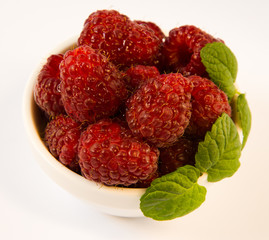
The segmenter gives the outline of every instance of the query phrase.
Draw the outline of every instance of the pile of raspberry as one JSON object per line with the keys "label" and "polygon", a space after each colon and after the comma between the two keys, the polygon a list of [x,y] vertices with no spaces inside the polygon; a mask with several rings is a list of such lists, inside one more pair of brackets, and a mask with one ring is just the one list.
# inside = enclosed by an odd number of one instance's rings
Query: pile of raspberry
{"label": "pile of raspberry", "polygon": [[47,123],[42,137],[51,154],[63,164],[71,170],[90,180],[110,186],[133,187],[148,187],[154,179],[174,171],[178,168],[187,164],[195,165],[195,155],[198,145],[217,118],[224,112],[231,116],[231,107],[225,93],[218,88],[209,78],[201,61],[200,51],[206,44],[222,40],[215,38],[197,27],[190,25],[181,26],[171,30],[167,37],[155,23],[131,19],[115,10],[99,10],[94,12],[86,19],[81,33],[75,47],[63,53],[57,53],[50,56],[38,75],[34,88],[34,99]]}

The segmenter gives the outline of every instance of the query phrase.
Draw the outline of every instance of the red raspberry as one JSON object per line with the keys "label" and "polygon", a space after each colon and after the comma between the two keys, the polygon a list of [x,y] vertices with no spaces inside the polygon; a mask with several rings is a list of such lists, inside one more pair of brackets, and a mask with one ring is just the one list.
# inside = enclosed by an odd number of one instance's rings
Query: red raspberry
{"label": "red raspberry", "polygon": [[76,120],[81,122],[86,121],[91,123],[104,117],[107,117],[115,114],[123,100],[127,97],[127,90],[119,72],[114,65],[107,60],[107,58],[88,46],[81,46],[73,50],[68,51],[64,56],[64,60],[60,63],[61,85],[61,90],[62,100],[67,114],[74,118]]}
{"label": "red raspberry", "polygon": [[125,81],[127,85],[130,89],[131,90],[137,89],[140,85],[144,83],[149,79],[154,78],[160,75],[159,71],[158,70],[155,66],[149,66],[139,65],[138,65],[130,67],[125,73],[124,76]]}
{"label": "red raspberry", "polygon": [[205,68],[201,61],[200,50],[208,43],[216,42],[222,40],[217,39],[198,28],[194,26],[190,25],[186,25],[178,28],[174,28],[169,32],[169,36],[165,40],[163,50],[164,63],[169,71],[179,72],[186,76],[196,74],[200,76],[206,76]]}
{"label": "red raspberry", "polygon": [[36,82],[34,88],[34,98],[37,105],[45,112],[48,117],[55,116],[65,112],[61,98],[60,87],[59,89],[60,81],[60,74],[59,65],[63,58],[63,55],[60,54],[56,55],[51,55],[47,60],[47,61],[42,68],[39,74]]}
{"label": "red raspberry", "polygon": [[139,20],[138,20],[134,21],[134,22],[140,25],[142,25],[153,31],[155,35],[159,40],[159,42],[162,42],[165,37],[165,35],[159,26],[152,22],[148,22]]}
{"label": "red raspberry", "polygon": [[87,129],[82,134],[80,140],[78,154],[82,174],[88,179],[108,185],[119,185],[128,186],[147,179],[154,175],[157,169],[157,161],[159,156],[159,152],[157,148],[151,147],[147,144],[129,136],[121,125],[110,120],[100,120],[99,122],[89,125]]}
{"label": "red raspberry", "polygon": [[170,145],[177,141],[178,138],[183,135],[185,129],[189,123],[189,121],[191,114],[191,94],[192,86],[187,78],[183,77],[180,73],[170,73],[161,75],[155,79],[151,79],[145,84],[140,87],[135,94],[130,97],[127,103],[126,119],[130,128],[134,135],[144,138],[158,147],[165,147]]}
{"label": "red raspberry", "polygon": [[188,164],[189,165],[194,165],[195,163],[195,155],[197,151],[198,147],[198,141],[194,141],[184,138],[180,138],[175,144],[169,147],[160,149],[159,168],[160,175],[164,175],[174,171],[180,167],[181,167]]}
{"label": "red raspberry", "polygon": [[98,50],[112,61],[114,64],[123,69],[132,65],[133,64],[140,64],[147,65],[153,63],[159,50],[160,41],[153,30],[145,26],[132,21],[126,16],[114,10],[100,10],[91,14],[86,20],[82,31],[78,40],[78,45],[88,45],[93,48]]}
{"label": "red raspberry", "polygon": [[231,117],[231,107],[229,104],[228,98],[226,94],[216,86],[213,82],[206,78],[203,78],[199,76],[190,76],[189,78],[192,82],[194,86],[192,93],[192,107],[193,109],[190,124],[187,129],[187,134],[198,137],[204,137],[205,133],[210,130],[213,124],[222,113],[226,113]]}
{"label": "red raspberry", "polygon": [[153,31],[146,26],[138,24],[133,21],[132,27],[127,38],[124,43],[124,47],[125,49],[123,57],[121,64],[125,67],[128,67],[132,65],[154,65],[159,53],[161,45],[159,38],[155,35],[154,31]]}
{"label": "red raspberry", "polygon": [[163,60],[162,52],[163,44],[165,37],[165,35],[159,26],[152,22],[148,22],[139,20],[134,21],[134,22],[145,27],[151,31],[153,31],[154,35],[156,36],[158,40],[159,48],[158,52],[157,52],[155,57],[151,64],[152,65],[156,66],[159,69],[163,69],[162,63],[163,65],[162,58]]}
{"label": "red raspberry", "polygon": [[128,36],[132,24],[130,19],[126,16],[114,10],[100,10],[91,14],[86,20],[82,31],[78,40],[78,45],[88,45],[94,49],[99,49],[102,54],[109,58],[109,60],[117,65],[122,63],[122,59],[125,49],[124,43]]}
{"label": "red raspberry", "polygon": [[59,161],[72,170],[78,172],[79,168],[77,157],[77,152],[78,142],[80,137],[81,131],[80,125],[68,116],[62,115],[58,115],[50,121],[47,125],[45,129],[45,134],[44,138],[45,142],[51,153],[55,158],[59,159]]}

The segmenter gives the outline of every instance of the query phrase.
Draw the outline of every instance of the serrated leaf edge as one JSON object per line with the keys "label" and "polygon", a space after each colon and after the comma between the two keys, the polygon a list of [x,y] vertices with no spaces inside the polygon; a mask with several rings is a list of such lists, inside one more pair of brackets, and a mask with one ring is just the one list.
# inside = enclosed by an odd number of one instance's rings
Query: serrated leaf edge
{"label": "serrated leaf edge", "polygon": [[[141,210],[146,217],[150,217],[156,220],[169,220],[180,217],[184,216],[195,210],[200,207],[205,200],[207,191],[206,187],[200,185],[196,182],[182,194],[170,193],[169,194],[173,195],[172,197],[168,199],[168,200],[175,201],[179,198],[184,198],[184,195],[186,195],[191,192],[193,192],[197,189],[199,198],[198,196],[193,197],[194,194],[190,195],[192,196],[189,200],[190,204],[188,204],[189,207],[185,209],[184,214],[177,214],[176,216],[164,218],[164,217],[165,216],[161,217],[156,214],[150,215],[144,212],[142,207]],[[155,194],[161,194],[166,193],[166,192],[158,190],[159,191],[151,192],[147,195],[146,194],[144,199],[149,198],[150,198],[150,195]],[[152,208],[157,205],[162,204],[162,201],[168,201],[162,199],[158,199],[159,203],[153,204],[146,204],[146,206],[152,206]],[[180,206],[175,206],[175,211],[181,208],[180,207]],[[172,213],[165,215],[167,216],[171,216],[174,214]],[[190,206],[198,205],[194,208],[190,207]],[[198,201],[201,197],[203,201]],[[141,197],[141,201],[142,203],[142,199]]]}
{"label": "serrated leaf edge", "polygon": [[[200,170],[192,166],[186,165],[180,168],[174,172],[166,175],[165,176],[173,174],[177,174],[188,178],[188,180],[191,184],[190,188],[185,188],[180,184],[171,180],[162,181],[155,183],[153,182],[159,179],[153,181],[151,186],[145,192],[140,199],[140,207],[141,210],[146,217],[152,218],[156,220],[170,220],[179,217],[181,217],[193,211],[199,207],[205,200],[206,195],[207,191],[205,187],[198,184],[198,180],[201,175]],[[151,214],[144,210],[145,206],[148,207],[153,208],[163,202],[168,201],[177,201],[178,198],[184,198],[184,195],[188,195],[190,192],[198,191],[197,196],[189,198],[190,203],[189,206],[194,206],[196,207],[191,207],[184,209],[184,214],[178,214],[174,217],[172,213],[167,213],[167,216],[171,216],[165,218],[165,216],[160,217],[157,213],[155,214]],[[185,190],[181,193],[173,192],[162,190],[155,189],[155,186],[163,183],[174,184]],[[145,205],[145,201],[153,195],[159,195],[167,195],[165,194],[171,195],[171,198],[164,199],[156,198],[156,202],[152,204],[147,204]],[[196,173],[196,180],[191,179],[180,171],[184,168],[185,171],[192,171]],[[175,208],[180,210],[180,206],[174,206]],[[189,167],[193,169],[186,169],[183,167]],[[141,207],[142,204],[144,204],[144,207]],[[201,201],[197,199],[203,199]],[[193,196],[193,194],[190,195]]]}
{"label": "serrated leaf edge", "polygon": [[[226,121],[222,120],[225,118],[229,118],[230,119],[229,123],[230,122],[229,126],[224,127],[222,131],[224,132],[225,130],[226,134],[223,135],[227,137],[227,131],[231,132],[231,124],[235,125],[231,118],[225,113],[223,113],[216,121],[213,125],[211,131],[207,132],[205,139],[203,142],[199,143],[198,150],[198,151],[195,156],[195,165],[203,174],[204,172],[208,174],[208,178],[207,178],[209,182],[214,182],[210,173],[210,169],[213,170],[217,170],[213,168],[220,160],[220,156],[224,155],[222,151],[221,153],[219,148],[217,148],[218,152],[218,160],[213,162],[211,157],[208,158],[211,163],[212,163],[210,167],[206,168],[200,164],[201,163],[197,160],[199,156],[197,153],[199,152],[199,147],[201,147],[210,139],[211,141],[216,143],[216,147],[218,144],[216,140],[211,136],[213,133],[214,128],[217,128],[219,121],[223,121],[222,125],[227,125]],[[241,150],[239,156],[235,159],[231,159],[230,161],[235,161],[236,159],[239,163],[239,165],[236,169],[232,169],[235,171],[230,175],[226,175],[228,176],[220,178],[216,181],[222,180],[224,178],[232,176],[238,169],[240,165],[239,159],[241,154]],[[232,140],[236,140],[235,137],[239,140],[238,144],[240,144],[240,149],[241,149],[241,145],[239,135],[237,130],[236,130],[234,135]],[[228,141],[225,137],[224,145],[223,149],[225,149],[227,145]],[[205,149],[208,154],[206,155],[210,156],[209,151],[210,150],[206,147],[202,148]],[[230,159],[221,159],[222,163],[223,161],[227,161]],[[237,150],[231,149],[231,151],[235,151]],[[225,154],[229,153],[225,151]],[[236,129],[236,126],[234,126],[235,128]]]}
{"label": "serrated leaf edge", "polygon": [[[201,61],[205,67],[207,72],[209,75],[212,81],[226,93],[229,99],[232,99],[235,94],[236,94],[237,90],[234,84],[236,80],[238,69],[238,63],[236,58],[234,54],[228,46],[221,42],[211,42],[213,43],[208,43],[201,49],[200,53]],[[215,79],[215,73],[219,73],[220,72],[228,72],[230,77],[229,78],[229,82],[230,88],[229,86],[230,91],[226,91],[229,89],[224,89],[221,84],[228,85],[223,83],[227,82],[227,80],[219,79]],[[223,65],[224,67],[224,71],[215,70],[211,68],[210,67],[210,72],[208,68],[207,61],[209,65],[216,66],[216,64],[212,62],[211,58],[212,58],[216,59],[218,63]],[[226,60],[228,56],[227,54],[232,57],[233,66],[231,67],[225,63],[220,59],[216,56],[221,55],[225,55]],[[218,45],[223,45],[223,47],[219,49],[222,51],[218,53],[216,48],[211,48],[209,47],[213,45],[213,46]],[[215,52],[216,54],[209,54],[209,50],[211,53]],[[235,69],[235,72],[234,70],[230,69]]]}

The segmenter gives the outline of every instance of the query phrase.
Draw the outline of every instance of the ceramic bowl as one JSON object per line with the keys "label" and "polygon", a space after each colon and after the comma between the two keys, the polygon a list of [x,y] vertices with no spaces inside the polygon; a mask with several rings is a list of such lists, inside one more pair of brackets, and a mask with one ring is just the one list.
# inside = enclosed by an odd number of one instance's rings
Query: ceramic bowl
{"label": "ceramic bowl", "polygon": [[[101,211],[112,215],[124,217],[141,217],[143,214],[140,209],[140,198],[146,190],[143,188],[126,188],[105,186],[86,179],[80,175],[70,170],[59,162],[57,159],[52,156],[41,139],[40,133],[44,130],[45,124],[41,116],[41,113],[34,101],[33,92],[34,85],[40,70],[45,63],[48,57],[52,54],[64,53],[67,50],[75,47],[75,38],[66,41],[49,53],[38,65],[30,76],[25,89],[23,103],[23,114],[25,126],[31,144],[35,159],[46,174],[56,183],[68,192],[78,198],[95,207]],[[199,180],[199,184],[203,185],[206,184],[206,177],[202,176]]]}

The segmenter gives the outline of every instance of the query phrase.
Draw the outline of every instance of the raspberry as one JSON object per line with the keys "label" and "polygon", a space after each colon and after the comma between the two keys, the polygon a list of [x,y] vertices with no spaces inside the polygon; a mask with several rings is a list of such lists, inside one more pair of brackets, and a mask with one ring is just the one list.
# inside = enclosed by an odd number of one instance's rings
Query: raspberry
{"label": "raspberry", "polygon": [[204,137],[207,131],[209,131],[216,120],[222,113],[226,113],[231,117],[231,107],[229,104],[228,98],[226,94],[216,86],[213,82],[206,78],[203,78],[199,76],[190,76],[189,78],[192,82],[194,86],[192,93],[192,106],[193,110],[189,125],[187,129],[186,133],[192,136],[200,137]]}
{"label": "raspberry", "polygon": [[119,124],[107,119],[103,119],[94,124],[89,125],[87,129],[82,133],[79,144],[78,153],[82,175],[88,179],[108,185],[119,185],[128,186],[135,184],[139,181],[143,181],[153,176],[157,169],[157,161],[159,156],[159,152],[157,148],[151,147],[147,144],[129,136],[124,128]]}
{"label": "raspberry", "polygon": [[59,89],[60,81],[60,76],[59,65],[63,58],[63,55],[60,54],[56,55],[51,55],[47,60],[40,72],[34,87],[34,98],[37,105],[45,112],[48,117],[52,117],[60,114],[65,112],[61,98],[61,94]]}
{"label": "raspberry", "polygon": [[159,53],[161,45],[159,38],[155,35],[154,31],[153,31],[146,26],[133,22],[132,27],[127,38],[124,43],[125,48],[123,58],[121,63],[124,67],[128,67],[132,65],[154,65]]}
{"label": "raspberry", "polygon": [[186,25],[178,28],[174,28],[169,32],[169,36],[165,40],[163,50],[164,63],[168,71],[180,72],[185,76],[193,75],[206,76],[205,68],[201,61],[200,50],[208,43],[216,42],[217,41],[222,41],[219,39],[217,39],[198,28],[194,26],[190,25]]}
{"label": "raspberry", "polygon": [[124,44],[125,40],[129,34],[131,27],[131,20],[126,16],[114,10],[100,10],[91,14],[86,20],[82,31],[78,40],[78,45],[88,45],[95,49],[99,49],[102,54],[109,58],[109,60],[117,65],[122,63],[122,59],[125,49]]}
{"label": "raspberry", "polygon": [[70,50],[64,54],[64,58],[60,65],[61,83],[61,91],[62,99],[66,112],[77,121],[82,122],[86,121],[92,123],[104,117],[107,117],[115,114],[122,102],[127,96],[127,90],[119,72],[114,65],[107,60],[107,58],[88,46],[80,46],[73,50]]}
{"label": "raspberry", "polygon": [[159,50],[160,41],[153,30],[145,26],[132,21],[126,16],[114,10],[100,10],[91,14],[86,20],[82,31],[78,40],[78,45],[88,45],[94,49],[97,49],[118,67],[123,68],[129,67],[133,64],[140,64],[147,65],[153,62]]}
{"label": "raspberry", "polygon": [[153,32],[155,36],[158,40],[159,48],[158,52],[157,52],[155,57],[151,64],[152,65],[156,66],[159,70],[162,70],[163,68],[162,64],[163,64],[162,60],[163,58],[162,54],[163,42],[165,38],[165,35],[159,26],[152,22],[148,22],[139,20],[134,21],[134,22],[145,27],[149,30]]}
{"label": "raspberry", "polygon": [[174,171],[178,168],[188,164],[189,165],[194,165],[195,163],[195,155],[197,151],[198,147],[198,141],[194,141],[184,138],[180,138],[175,144],[169,147],[160,149],[159,168],[160,175],[164,175]]}
{"label": "raspberry", "polygon": [[142,84],[146,82],[149,79],[154,78],[160,75],[159,71],[158,70],[155,66],[147,66],[141,65],[137,65],[129,68],[125,73],[124,78],[127,85],[131,90],[136,89]]}
{"label": "raspberry", "polygon": [[153,31],[155,35],[159,40],[159,42],[162,42],[165,37],[165,35],[159,26],[152,22],[148,22],[139,20],[138,20],[134,21],[134,22],[140,25],[142,25],[146,27],[152,31]]}
{"label": "raspberry", "polygon": [[154,144],[158,147],[165,147],[170,145],[177,141],[178,138],[183,135],[185,129],[189,123],[189,121],[191,114],[191,94],[192,86],[187,78],[183,77],[180,73],[170,73],[161,75],[154,79],[150,79],[147,83],[141,86],[128,100],[127,104],[126,119],[130,128],[134,135],[141,137]]}
{"label": "raspberry", "polygon": [[77,152],[78,142],[80,137],[81,131],[80,125],[68,116],[61,114],[52,119],[47,125],[45,129],[45,134],[44,138],[45,142],[51,153],[55,158],[59,159],[59,161],[72,170],[78,172],[79,168],[77,157]]}

